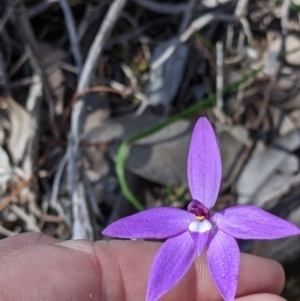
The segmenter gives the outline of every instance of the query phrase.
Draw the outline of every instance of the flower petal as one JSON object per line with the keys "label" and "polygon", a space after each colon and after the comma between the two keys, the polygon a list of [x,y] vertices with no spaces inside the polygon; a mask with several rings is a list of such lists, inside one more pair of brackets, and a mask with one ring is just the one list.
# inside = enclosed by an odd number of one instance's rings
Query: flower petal
{"label": "flower petal", "polygon": [[135,238],[154,238],[159,239],[168,238],[182,233],[188,229],[190,223],[196,220],[195,215],[184,210],[173,208],[162,207],[160,208],[153,208],[121,219],[111,224],[101,232],[103,234],[109,236],[121,238],[126,238],[130,239]]}
{"label": "flower petal", "polygon": [[208,209],[212,208],[216,200],[219,191],[222,171],[221,160],[219,148],[214,131],[208,120],[204,116],[197,121],[195,126],[191,141],[188,159],[188,167],[187,172],[190,191],[193,198],[203,203]]}
{"label": "flower petal", "polygon": [[146,301],[156,301],[168,291],[176,284],[179,282],[191,266],[195,256],[195,245],[193,240],[188,231],[186,231],[180,235],[169,239],[161,246],[155,257],[151,270],[147,293]]}
{"label": "flower petal", "polygon": [[214,282],[220,293],[225,301],[233,301],[235,297],[237,286],[238,277],[240,268],[240,252],[237,244],[234,238],[226,234],[221,231],[217,231],[217,232],[210,236],[209,241],[207,252],[207,258],[210,271]]}
{"label": "flower petal", "polygon": [[242,239],[275,239],[300,234],[300,229],[293,224],[267,212],[257,207],[251,206],[234,206],[214,214],[211,219],[216,223],[221,230],[234,237]]}

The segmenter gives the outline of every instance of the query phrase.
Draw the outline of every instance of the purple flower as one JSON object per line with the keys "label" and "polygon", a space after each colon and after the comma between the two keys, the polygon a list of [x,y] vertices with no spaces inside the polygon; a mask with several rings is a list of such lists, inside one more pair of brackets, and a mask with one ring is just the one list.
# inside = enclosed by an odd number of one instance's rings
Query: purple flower
{"label": "purple flower", "polygon": [[205,247],[207,250],[207,259],[210,272],[213,280],[224,300],[229,301],[234,300],[237,287],[237,282],[240,266],[240,251],[234,238],[245,239],[275,239],[300,234],[299,229],[294,225],[261,209],[251,206],[235,206],[213,214],[211,210],[215,203],[219,191],[222,171],[220,153],[216,138],[212,127],[206,118],[200,118],[196,125],[192,136],[188,159],[188,183],[193,200],[189,203],[187,211],[179,209],[166,207],[150,209],[119,220],[108,226],[102,233],[106,235],[120,238],[137,239],[151,238],[158,239],[167,239],[156,254],[150,274],[146,301],[156,301],[181,280],[192,264],[195,256],[200,256]]}

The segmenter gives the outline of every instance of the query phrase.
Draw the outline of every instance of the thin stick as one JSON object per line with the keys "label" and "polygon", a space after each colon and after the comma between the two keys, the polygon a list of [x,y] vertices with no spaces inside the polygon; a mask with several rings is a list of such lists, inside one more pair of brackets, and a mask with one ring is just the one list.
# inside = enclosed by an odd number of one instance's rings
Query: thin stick
{"label": "thin stick", "polygon": [[251,31],[249,22],[248,21],[245,17],[240,17],[240,22],[247,37],[249,43],[253,43],[253,35]]}
{"label": "thin stick", "polygon": [[78,35],[76,31],[74,19],[72,13],[72,12],[68,3],[66,0],[59,0],[60,5],[64,15],[69,35],[71,45],[71,49],[74,57],[75,63],[78,69],[79,74],[82,68],[82,57],[78,41]]}
{"label": "thin stick", "polygon": [[37,16],[37,15],[42,13],[46,10],[51,6],[51,4],[58,2],[60,0],[44,0],[44,1],[32,7],[26,11],[27,15],[29,18],[33,18]]}
{"label": "thin stick", "polygon": [[77,184],[76,190],[73,192],[72,197],[73,226],[72,229],[72,239],[83,239],[94,240],[94,233],[88,209],[83,183],[79,182]]}
{"label": "thin stick", "polygon": [[0,234],[4,235],[4,236],[8,237],[18,234],[18,233],[11,231],[7,229],[1,225],[0,226]]}
{"label": "thin stick", "polygon": [[[178,37],[185,31],[189,24],[193,16],[194,12],[195,9],[198,4],[199,0],[189,0],[189,4],[186,7],[180,26],[179,25]],[[168,71],[167,69],[167,74],[165,75],[166,79],[164,80],[165,84],[165,88],[168,92],[170,90],[170,86],[172,81],[172,76],[174,72],[174,67],[176,64],[177,59],[178,61],[178,48],[176,48],[173,52],[168,59],[168,60],[170,67]],[[150,101],[142,101],[136,112],[137,115],[141,115],[145,110],[150,103],[148,102]],[[150,77],[152,78],[156,78],[157,77],[157,73],[161,73],[156,69],[158,68],[153,68],[151,67]],[[165,106],[164,110],[164,114],[168,114],[170,110],[170,100],[167,100]],[[124,73],[129,77],[129,72],[123,69]],[[167,98],[169,98],[169,95],[167,95]],[[176,45],[176,41],[175,39],[175,43]],[[153,63],[155,64],[155,60]]]}
{"label": "thin stick", "polygon": [[114,0],[109,9],[102,24],[101,25],[95,38],[91,46],[87,57],[78,83],[77,90],[80,91],[87,88],[89,83],[91,74],[95,70],[96,66],[104,47],[105,43],[108,39],[115,24],[127,0]]}
{"label": "thin stick", "polygon": [[190,25],[180,36],[177,42],[169,46],[153,63],[152,67],[155,69],[159,67],[162,64],[173,54],[176,49],[180,44],[185,42],[191,37],[193,33],[199,30],[209,24],[210,22],[215,21],[237,21],[237,20],[236,16],[221,14],[208,13],[194,20]]}
{"label": "thin stick", "polygon": [[92,210],[94,215],[103,220],[104,218],[104,216],[100,209],[99,205],[95,196],[93,188],[84,170],[82,170],[82,177],[85,188],[86,191],[89,199]]}
{"label": "thin stick", "polygon": [[284,0],[283,5],[282,3],[281,14],[281,22],[282,32],[284,37],[286,36],[288,32],[289,16],[289,8],[291,1],[292,0]]}
{"label": "thin stick", "polygon": [[247,7],[249,0],[239,0],[236,6],[234,14],[239,19],[244,31],[244,32],[246,35],[249,43],[252,43],[253,41],[253,34],[252,34],[248,20],[246,18],[246,13]]}
{"label": "thin stick", "polygon": [[221,121],[222,112],[223,108],[223,44],[220,40],[216,45],[217,52],[216,55],[217,79],[216,77],[216,87],[217,93],[216,91],[217,96],[216,103],[219,120]]}
{"label": "thin stick", "polygon": [[185,12],[180,25],[179,31],[180,35],[188,26],[190,22],[193,18],[194,12],[195,14],[195,9],[197,8],[199,0],[190,0],[188,5],[187,6],[185,10]]}
{"label": "thin stick", "polygon": [[249,0],[238,0],[238,2],[236,6],[234,14],[239,18],[243,16],[245,16],[246,12],[246,10]]}
{"label": "thin stick", "polygon": [[43,83],[43,88],[48,105],[49,109],[49,118],[53,133],[56,138],[58,136],[54,119],[54,108],[53,106],[55,102],[55,97],[52,92],[51,86],[48,78],[45,73],[39,51],[37,42],[34,35],[33,31],[27,16],[25,12],[24,6],[22,0],[20,0],[14,7],[14,12],[16,19],[16,24],[22,33],[22,38],[26,48],[30,55],[31,61],[34,67],[36,73],[37,73],[41,76]]}
{"label": "thin stick", "polygon": [[[92,228],[85,197],[84,188],[80,182],[81,175],[79,166],[79,159],[81,156],[80,143],[83,132],[84,114],[84,98],[78,98],[72,110],[71,119],[71,132],[67,151],[68,155],[69,168],[68,171],[69,193],[72,201],[73,217],[73,225],[72,238],[81,238],[92,239]],[[90,48],[89,52],[80,75],[77,88],[77,94],[88,88],[91,76],[96,66],[104,47],[119,16],[127,0],[114,0],[109,9]]]}
{"label": "thin stick", "polygon": [[7,79],[6,66],[3,57],[2,52],[0,52],[0,85],[2,88],[5,94],[5,96],[9,96],[11,95],[10,86]]}
{"label": "thin stick", "polygon": [[6,9],[4,14],[0,21],[0,33],[13,12],[13,10],[11,6],[8,6],[10,7],[6,7],[8,8]]}
{"label": "thin stick", "polygon": [[55,175],[52,187],[51,195],[50,200],[50,206],[55,209],[56,209],[57,205],[57,200],[59,192],[59,188],[63,172],[67,163],[67,157],[65,154],[60,160],[58,165],[57,167],[57,171]]}
{"label": "thin stick", "polygon": [[29,185],[32,181],[33,180],[33,176],[30,176],[27,180],[20,183],[12,193],[0,202],[0,211],[3,211],[17,196],[21,193],[23,189]]}
{"label": "thin stick", "polygon": [[134,91],[138,91],[138,82],[136,77],[132,71],[129,66],[124,63],[121,63],[120,66],[127,78],[129,79],[131,88]]}
{"label": "thin stick", "polygon": [[181,14],[185,12],[188,5],[189,4],[174,4],[160,3],[159,1],[139,0],[133,0],[134,2],[143,7],[155,12],[165,14]]}
{"label": "thin stick", "polygon": [[27,231],[31,231],[39,233],[40,232],[41,232],[33,215],[30,214],[30,215],[26,213],[23,209],[19,207],[14,204],[11,204],[10,209],[12,212],[25,222],[26,228]]}
{"label": "thin stick", "polygon": [[89,93],[103,92],[107,92],[114,93],[119,95],[123,98],[127,98],[127,94],[130,94],[134,92],[129,93],[125,93],[127,92],[118,88],[111,87],[105,86],[95,86],[81,91],[74,94],[70,102],[65,110],[64,115],[63,115],[60,127],[58,128],[58,132],[61,133],[65,124],[67,121],[69,117],[72,108],[76,102],[78,98],[83,96]]}
{"label": "thin stick", "polygon": [[32,76],[32,80],[28,95],[26,101],[26,107],[27,111],[31,114],[32,119],[35,123],[35,127],[38,128],[39,119],[40,113],[40,105],[39,107],[40,100],[42,96],[42,82],[41,78],[39,74],[35,74]]}
{"label": "thin stick", "polygon": [[62,206],[58,201],[59,188],[61,180],[65,167],[67,163],[67,154],[65,154],[60,160],[59,164],[58,164],[52,187],[50,198],[50,206],[57,211],[58,214],[61,219],[65,222],[67,226],[71,227],[71,222],[70,220],[64,212]]}

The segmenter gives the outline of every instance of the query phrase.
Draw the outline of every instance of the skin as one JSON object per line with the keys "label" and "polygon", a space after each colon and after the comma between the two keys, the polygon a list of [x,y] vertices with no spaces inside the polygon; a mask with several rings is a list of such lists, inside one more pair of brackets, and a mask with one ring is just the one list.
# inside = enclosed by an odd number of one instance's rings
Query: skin
{"label": "skin", "polygon": [[[89,300],[114,301],[144,301],[145,297],[150,267],[155,254],[161,243],[138,241],[124,241],[118,240],[93,242],[83,241],[59,241],[41,234],[27,233],[14,236],[0,241],[0,301],[14,300],[49,301],[62,300],[66,301]],[[277,295],[282,291],[284,283],[284,275],[282,267],[274,261],[245,254],[241,254],[241,268],[237,293],[237,301],[280,301],[285,300]],[[222,300],[209,275],[205,255],[196,259],[194,264],[184,278],[159,301],[203,300],[218,301]]]}

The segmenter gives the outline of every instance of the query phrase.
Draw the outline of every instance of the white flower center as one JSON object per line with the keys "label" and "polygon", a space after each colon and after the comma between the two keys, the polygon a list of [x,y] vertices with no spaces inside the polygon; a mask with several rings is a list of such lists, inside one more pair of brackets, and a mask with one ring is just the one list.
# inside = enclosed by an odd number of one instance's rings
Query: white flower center
{"label": "white flower center", "polygon": [[208,231],[211,230],[212,226],[212,224],[206,219],[202,220],[204,221],[194,221],[189,224],[189,230],[192,232],[203,233]]}

